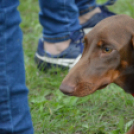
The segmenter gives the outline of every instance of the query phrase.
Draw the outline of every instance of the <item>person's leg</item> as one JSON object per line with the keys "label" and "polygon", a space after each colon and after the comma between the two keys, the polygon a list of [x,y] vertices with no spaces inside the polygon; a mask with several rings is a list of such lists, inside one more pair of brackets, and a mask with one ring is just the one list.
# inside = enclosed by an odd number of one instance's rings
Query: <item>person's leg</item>
{"label": "person's leg", "polygon": [[[60,58],[64,59],[66,58],[70,59],[74,59],[71,62],[67,63],[67,67],[70,63],[71,65],[77,57],[81,54],[83,49],[83,45],[81,39],[82,37],[83,39],[83,33],[79,31],[81,29],[81,25],[79,23],[79,18],[78,20],[79,14],[79,12],[74,0],[53,0],[49,1],[43,0],[39,0],[39,3],[41,11],[40,11],[39,15],[39,19],[41,24],[43,28],[43,40],[45,41],[39,41],[39,43],[36,55],[35,54],[36,60],[36,61],[40,60],[51,64],[53,60],[55,60],[53,64],[58,62],[56,58]],[[56,59],[50,59],[50,57],[54,57]],[[42,46],[42,42],[44,42],[44,46]],[[73,31],[78,31],[78,32],[73,33],[75,32]],[[64,62],[62,59],[62,63]],[[66,51],[63,53],[61,52]]]}
{"label": "person's leg", "polygon": [[39,14],[39,18],[40,22],[43,27],[43,37],[46,41],[51,42],[57,42],[66,40],[70,38],[69,36],[71,31],[75,31],[80,29],[81,27],[79,24],[78,16],[79,17],[78,9],[75,3],[75,0],[52,0],[48,1],[44,0],[39,0],[39,5],[41,10]]}
{"label": "person's leg", "polygon": [[103,5],[98,5],[96,2],[96,0],[75,0],[76,3],[79,9],[79,16],[80,24],[81,24],[83,28],[93,27],[99,22],[104,19],[113,15],[114,15],[116,14],[111,12],[105,7],[108,6],[112,5],[117,1],[115,0],[107,0],[106,3],[102,4]]}
{"label": "person's leg", "polygon": [[0,0],[0,134],[33,134],[33,129],[30,112],[28,104],[28,100],[27,96],[28,94],[28,90],[25,84],[25,74],[23,57],[22,44],[22,33],[19,27],[20,21],[20,16],[18,11],[17,10],[17,6],[19,5],[19,1],[17,0]]}

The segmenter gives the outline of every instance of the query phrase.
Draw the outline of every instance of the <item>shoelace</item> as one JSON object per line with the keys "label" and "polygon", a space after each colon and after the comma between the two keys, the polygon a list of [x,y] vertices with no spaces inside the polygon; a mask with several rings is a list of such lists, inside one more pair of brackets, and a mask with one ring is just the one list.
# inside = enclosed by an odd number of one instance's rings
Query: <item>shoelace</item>
{"label": "shoelace", "polygon": [[83,50],[83,46],[82,43],[83,45],[82,41],[83,43],[84,32],[82,28],[81,30],[77,31],[71,32],[70,37],[72,43],[77,45],[76,46],[76,47],[80,46],[81,48],[81,54]]}

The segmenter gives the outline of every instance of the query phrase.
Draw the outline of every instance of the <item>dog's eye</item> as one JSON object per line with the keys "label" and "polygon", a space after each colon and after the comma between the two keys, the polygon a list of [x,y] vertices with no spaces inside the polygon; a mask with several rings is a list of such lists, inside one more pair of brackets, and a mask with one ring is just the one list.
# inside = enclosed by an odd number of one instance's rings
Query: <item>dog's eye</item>
{"label": "dog's eye", "polygon": [[112,52],[113,49],[108,47],[102,47],[102,52],[104,53],[108,53]]}

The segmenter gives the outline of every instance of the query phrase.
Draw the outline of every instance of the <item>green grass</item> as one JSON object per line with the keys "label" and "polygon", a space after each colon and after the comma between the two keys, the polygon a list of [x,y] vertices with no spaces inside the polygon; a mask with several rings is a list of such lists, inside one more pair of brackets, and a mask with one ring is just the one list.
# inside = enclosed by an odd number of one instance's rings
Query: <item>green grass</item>
{"label": "green grass", "polygon": [[[37,0],[20,0],[21,2],[19,9],[21,13],[22,19],[23,20],[21,25],[24,35],[24,40],[23,45],[25,57],[26,79],[26,83],[30,91],[29,94],[29,102],[31,109],[32,118],[35,131],[35,134],[124,134],[126,130],[132,123],[131,123],[134,118],[134,101],[132,96],[124,93],[124,91],[117,86],[112,84],[106,88],[91,95],[86,97],[81,98],[65,96],[59,91],[59,87],[63,78],[67,73],[67,71],[63,71],[57,68],[57,75],[53,71],[55,70],[51,70],[44,72],[42,72],[37,69],[33,59],[34,59],[34,54],[36,50],[38,40],[41,36],[42,27],[40,25],[38,19],[38,13],[39,9]],[[114,6],[110,7],[111,10],[119,14],[126,14],[134,17],[134,0],[119,0]],[[102,2],[101,0],[97,2]]]}

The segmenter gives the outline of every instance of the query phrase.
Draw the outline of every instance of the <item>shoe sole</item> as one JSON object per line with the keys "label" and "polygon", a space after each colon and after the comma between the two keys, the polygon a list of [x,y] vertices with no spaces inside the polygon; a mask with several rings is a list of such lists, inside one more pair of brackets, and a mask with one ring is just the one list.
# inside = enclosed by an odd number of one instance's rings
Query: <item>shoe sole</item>
{"label": "shoe sole", "polygon": [[44,56],[40,56],[36,51],[35,56],[35,61],[37,64],[39,69],[41,69],[45,70],[47,68],[51,68],[51,66],[54,66],[62,68],[67,68],[71,69],[79,60],[81,58],[81,54],[75,59],[69,59],[65,58],[67,59],[63,58],[65,59],[61,58],[52,58]]}

